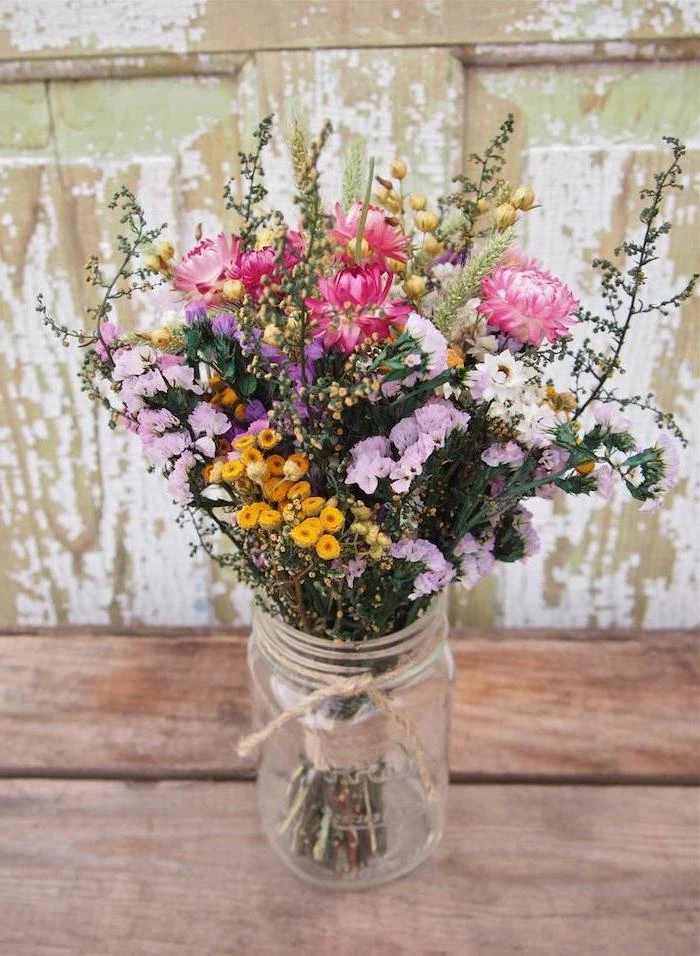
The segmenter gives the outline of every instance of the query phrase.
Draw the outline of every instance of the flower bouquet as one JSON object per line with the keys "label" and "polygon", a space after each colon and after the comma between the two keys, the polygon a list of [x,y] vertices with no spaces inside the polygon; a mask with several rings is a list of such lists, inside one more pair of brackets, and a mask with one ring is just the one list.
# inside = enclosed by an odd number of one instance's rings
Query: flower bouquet
{"label": "flower bouquet", "polygon": [[[117,243],[123,259],[114,276],[106,276],[96,258],[88,262],[88,279],[104,292],[86,333],[58,324],[39,301],[44,320],[65,340],[74,338],[85,348],[84,389],[141,440],[148,463],[161,471],[206,553],[250,584],[263,611],[256,626],[253,666],[258,735],[244,747],[261,746],[275,766],[260,782],[264,821],[285,856],[331,879],[386,879],[418,862],[409,852],[382,871],[402,833],[388,810],[389,791],[404,801],[410,787],[427,797],[444,796],[446,720],[450,666],[438,597],[452,581],[471,589],[498,561],[521,561],[538,547],[525,501],[536,496],[610,494],[620,485],[646,510],[656,508],[677,478],[679,432],[672,418],[655,408],[651,397],[620,394],[612,384],[631,323],[651,312],[677,306],[691,293],[696,279],[658,303],[647,302],[644,283],[661,237],[671,228],[660,214],[666,192],[680,187],[682,144],[669,137],[670,163],[643,192],[642,237],[622,242],[615,260],[594,260],[602,281],[602,313],[586,311],[565,285],[515,246],[518,220],[538,209],[532,188],[512,185],[501,176],[512,118],[436,205],[406,186],[408,169],[399,159],[380,177],[357,146],[347,154],[341,202],[325,201],[318,160],[331,130],[328,124],[314,141],[297,122],[288,133],[299,217],[293,227],[268,205],[261,158],[272,133],[270,116],[255,131],[255,150],[240,156],[240,174],[223,192],[235,229],[202,239],[180,259],[160,228],[149,229],[135,197],[124,187],[111,202],[125,228]],[[119,298],[148,293],[156,289],[168,319],[152,331],[126,331],[116,323]],[[624,407],[647,407],[664,430],[650,447],[638,447]],[[436,676],[435,660],[442,660],[437,683],[412,710],[407,689]],[[438,697],[441,716],[426,726],[424,717]],[[571,335],[577,324],[589,330],[575,342]],[[393,749],[376,745],[390,737]]]}

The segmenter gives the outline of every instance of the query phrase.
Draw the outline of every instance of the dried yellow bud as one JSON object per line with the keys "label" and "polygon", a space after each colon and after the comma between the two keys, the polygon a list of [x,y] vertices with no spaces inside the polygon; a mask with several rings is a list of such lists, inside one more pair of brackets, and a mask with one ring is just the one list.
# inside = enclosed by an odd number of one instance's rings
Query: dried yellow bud
{"label": "dried yellow bud", "polygon": [[401,180],[406,177],[408,169],[406,162],[401,159],[395,159],[391,165],[391,175],[397,179]]}
{"label": "dried yellow bud", "polygon": [[519,186],[512,195],[510,202],[515,208],[524,211],[531,210],[535,203],[535,192],[530,186]]}
{"label": "dried yellow bud", "polygon": [[162,240],[156,244],[155,249],[157,256],[164,261],[167,262],[173,258],[175,254],[175,248],[172,242],[168,240]]}
{"label": "dried yellow bud", "polygon": [[412,209],[415,211],[421,211],[426,209],[427,203],[427,198],[424,194],[420,193],[413,193],[411,197],[410,201]]}
{"label": "dried yellow bud", "polygon": [[270,323],[265,326],[263,333],[262,340],[266,345],[277,345],[279,341],[280,331],[274,323]]}
{"label": "dried yellow bud", "polygon": [[424,293],[426,285],[426,279],[422,276],[414,274],[407,277],[402,286],[409,297],[414,299],[419,297]]}
{"label": "dried yellow bud", "polygon": [[406,268],[405,263],[399,261],[394,259],[389,258],[386,260],[386,264],[391,270],[391,271],[399,275],[404,273]]}
{"label": "dried yellow bud", "polygon": [[402,208],[400,196],[395,190],[391,190],[388,195],[384,203],[385,207],[390,211],[398,214]]}
{"label": "dried yellow bud", "polygon": [[172,331],[166,327],[161,327],[151,332],[149,336],[151,344],[160,349],[166,348],[171,343],[172,337]]}
{"label": "dried yellow bud", "polygon": [[482,214],[486,213],[490,207],[490,203],[486,198],[482,197],[478,201],[476,205],[479,213]]}
{"label": "dried yellow bud", "polygon": [[495,211],[495,221],[498,229],[503,230],[513,225],[516,221],[517,215],[515,207],[509,203],[500,204]]}
{"label": "dried yellow bud", "polygon": [[242,300],[245,294],[245,289],[241,281],[236,279],[230,279],[223,283],[222,292],[223,298],[228,301],[238,302]]}
{"label": "dried yellow bud", "polygon": [[425,252],[432,256],[440,255],[444,250],[443,244],[433,235],[428,235],[423,244],[423,248]]}
{"label": "dried yellow bud", "polygon": [[427,210],[415,212],[414,220],[419,230],[428,233],[433,233],[439,224],[439,218],[434,212]]}
{"label": "dried yellow bud", "polygon": [[149,270],[154,272],[160,271],[161,267],[161,261],[158,255],[147,255],[144,259],[144,267]]}

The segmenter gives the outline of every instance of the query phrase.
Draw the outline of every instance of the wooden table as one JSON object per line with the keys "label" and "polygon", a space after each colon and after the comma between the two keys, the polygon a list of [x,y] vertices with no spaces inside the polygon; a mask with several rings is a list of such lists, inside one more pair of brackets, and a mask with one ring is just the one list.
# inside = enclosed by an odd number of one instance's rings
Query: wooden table
{"label": "wooden table", "polygon": [[700,739],[698,634],[688,632],[554,632],[462,633],[454,641],[458,672],[452,756],[453,779],[448,831],[441,851],[415,874],[388,886],[358,894],[321,893],[294,881],[267,848],[257,821],[251,766],[237,760],[234,744],[248,721],[244,637],[218,632],[116,633],[53,630],[0,635],[0,952],[5,956],[134,956],[304,953],[479,954],[698,956],[700,895],[699,746]]}

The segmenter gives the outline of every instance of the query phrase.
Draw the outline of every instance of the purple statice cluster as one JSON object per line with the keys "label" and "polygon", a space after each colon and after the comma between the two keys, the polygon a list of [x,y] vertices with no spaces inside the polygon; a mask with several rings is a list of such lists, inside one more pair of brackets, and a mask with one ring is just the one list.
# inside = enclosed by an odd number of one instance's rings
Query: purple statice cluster
{"label": "purple statice cluster", "polygon": [[345,478],[346,484],[356,484],[367,494],[375,493],[380,479],[388,478],[392,491],[400,495],[408,491],[413,481],[422,474],[425,464],[434,452],[443,448],[450,434],[456,430],[466,430],[471,416],[460,410],[449,400],[436,397],[393,426],[388,436],[373,436],[354,445],[350,451],[351,460]]}
{"label": "purple statice cluster", "polygon": [[119,395],[123,406],[122,413],[130,428],[141,438],[148,462],[165,470],[169,490],[179,503],[186,504],[192,500],[189,476],[196,464],[213,459],[216,454],[216,439],[230,432],[232,424],[228,416],[204,400],[196,401],[190,414],[181,419],[166,408],[154,408],[146,402],[161,394],[165,398],[170,388],[199,397],[204,389],[194,380],[194,370],[185,361],[184,357],[160,352],[146,343],[132,346],[122,346],[113,352],[114,364],[112,378],[119,386]]}
{"label": "purple statice cluster", "polygon": [[491,571],[495,560],[494,553],[495,538],[493,534],[487,535],[483,540],[479,540],[470,533],[466,533],[459,541],[454,549],[454,556],[459,559],[459,573],[461,582],[466,589],[471,589],[487,574]]}
{"label": "purple statice cluster", "polygon": [[409,600],[415,600],[440,591],[455,578],[456,569],[444,556],[438,547],[426,539],[417,538],[415,539],[403,539],[391,545],[389,552],[393,558],[422,565],[423,569],[415,578],[413,582],[413,590],[409,596]]}

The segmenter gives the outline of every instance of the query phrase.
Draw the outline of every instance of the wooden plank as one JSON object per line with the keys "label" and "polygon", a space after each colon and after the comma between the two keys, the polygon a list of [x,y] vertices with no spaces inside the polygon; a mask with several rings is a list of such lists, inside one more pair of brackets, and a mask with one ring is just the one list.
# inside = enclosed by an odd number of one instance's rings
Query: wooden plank
{"label": "wooden plank", "polygon": [[210,0],[204,5],[191,0],[154,0],[146,10],[137,0],[95,6],[90,0],[54,0],[50,3],[28,5],[22,0],[4,0],[0,15],[0,59],[8,60],[127,55],[171,52],[175,54],[345,47],[442,46],[545,41],[567,42],[672,39],[695,36],[698,28],[692,0],[652,0],[641,8],[637,0],[621,0],[612,8],[604,2],[571,5],[553,4],[548,0],[509,0],[507,7],[489,0],[376,0],[359,4],[341,0],[257,0]]}
{"label": "wooden plank", "polygon": [[[453,643],[457,668],[451,763],[453,773],[460,778],[681,779],[698,779],[700,734],[698,637],[690,631],[616,640],[591,632],[574,640],[557,640],[552,633],[532,632],[525,641],[512,632],[492,637],[457,638]],[[252,765],[238,760],[234,745],[248,727],[248,688],[244,637],[182,632],[123,636],[82,633],[76,636],[64,631],[0,637],[0,772],[4,774],[124,775],[142,777],[214,775],[226,777],[252,771]]]}
{"label": "wooden plank", "polygon": [[539,956],[620,956],[696,955],[698,923],[697,791],[683,788],[453,787],[445,841],[436,856],[408,878],[367,893],[324,894],[292,878],[266,845],[258,824],[252,785],[243,783],[161,783],[157,785],[86,781],[5,781],[0,784],[0,949],[13,956],[89,956],[212,954],[356,953],[391,954],[535,954]]}

